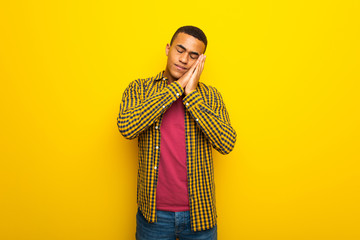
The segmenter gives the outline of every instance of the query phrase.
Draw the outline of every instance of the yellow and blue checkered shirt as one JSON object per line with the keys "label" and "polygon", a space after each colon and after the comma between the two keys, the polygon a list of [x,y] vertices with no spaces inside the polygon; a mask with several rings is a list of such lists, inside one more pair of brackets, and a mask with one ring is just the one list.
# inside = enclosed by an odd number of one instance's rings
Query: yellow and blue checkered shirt
{"label": "yellow and blue checkered shirt", "polygon": [[[198,87],[182,99],[185,106],[185,126],[186,142],[188,189],[191,221],[191,227],[193,231],[199,231],[209,229],[215,226],[216,222],[215,189],[212,151],[212,147],[223,154],[228,154],[234,147],[236,140],[236,133],[231,126],[229,117],[220,94],[215,88],[199,82]],[[183,94],[184,90],[177,81],[168,85],[163,71],[154,77],[143,79],[138,79],[130,83],[124,92],[117,121],[118,129],[123,136],[128,139],[138,138],[139,156],[138,155],[137,200],[138,206],[145,218],[150,222],[156,222],[156,191],[160,153],[160,126],[164,112]]]}

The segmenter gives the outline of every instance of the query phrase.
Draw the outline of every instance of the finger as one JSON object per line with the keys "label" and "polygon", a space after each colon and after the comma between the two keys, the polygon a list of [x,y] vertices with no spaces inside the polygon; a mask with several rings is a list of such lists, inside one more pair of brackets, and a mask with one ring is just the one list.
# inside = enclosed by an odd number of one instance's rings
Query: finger
{"label": "finger", "polygon": [[195,79],[199,79],[200,71],[200,62],[199,64],[194,71],[193,75],[191,76],[191,80],[194,81]]}
{"label": "finger", "polygon": [[193,75],[195,75],[199,68],[199,66],[200,62],[198,62],[196,67],[194,68]]}
{"label": "finger", "polygon": [[185,76],[191,76],[193,74],[195,69],[198,65],[199,61],[197,61],[194,63],[193,64],[185,74]]}
{"label": "finger", "polygon": [[184,82],[186,84],[189,80],[195,76],[198,76],[195,74],[195,70],[198,68],[200,61],[201,63],[201,59],[200,56],[194,64],[193,62],[193,64],[183,76],[181,77],[180,82]]}
{"label": "finger", "polygon": [[203,58],[203,54],[201,54],[198,58],[196,62],[196,66],[197,65],[201,63]]}
{"label": "finger", "polygon": [[204,61],[205,63],[206,56],[204,55],[199,65],[199,73],[201,74],[203,70],[204,66]]}
{"label": "finger", "polygon": [[196,70],[199,66],[200,62],[201,64],[202,58],[203,55],[200,55],[196,62],[194,63],[186,73],[186,77],[188,77],[192,78],[196,76],[197,76],[197,74]]}
{"label": "finger", "polygon": [[200,55],[199,57],[195,62],[195,64],[194,62],[190,68],[190,70],[194,70],[198,64],[200,59]]}
{"label": "finger", "polygon": [[193,64],[191,68],[192,72],[196,71],[195,70],[199,65],[201,61],[201,55],[200,55],[196,62]]}

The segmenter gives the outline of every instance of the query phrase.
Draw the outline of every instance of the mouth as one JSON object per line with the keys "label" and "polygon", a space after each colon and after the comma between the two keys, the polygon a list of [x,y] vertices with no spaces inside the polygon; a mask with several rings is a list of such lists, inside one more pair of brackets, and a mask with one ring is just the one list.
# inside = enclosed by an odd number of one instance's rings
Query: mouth
{"label": "mouth", "polygon": [[179,66],[180,65],[174,64],[176,68],[180,71],[186,71],[187,69],[187,68]]}

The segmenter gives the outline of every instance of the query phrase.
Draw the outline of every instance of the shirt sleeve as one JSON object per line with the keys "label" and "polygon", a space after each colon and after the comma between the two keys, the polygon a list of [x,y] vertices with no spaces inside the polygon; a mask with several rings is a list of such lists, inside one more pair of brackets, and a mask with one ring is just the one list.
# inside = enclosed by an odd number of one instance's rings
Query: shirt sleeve
{"label": "shirt sleeve", "polygon": [[181,96],[184,91],[180,84],[176,81],[166,86],[162,91],[154,93],[153,95],[146,97],[144,83],[140,80],[136,80],[131,82],[124,92],[120,106],[120,110],[117,119],[117,123],[119,131],[126,139],[133,139],[135,138],[148,127],[152,125],[161,115],[162,113],[166,111],[177,98]]}
{"label": "shirt sleeve", "polygon": [[203,99],[200,93],[196,89],[184,97],[183,102],[198,126],[206,136],[209,140],[212,145],[216,150],[222,154],[226,154],[230,153],[233,149],[236,141],[236,134],[235,130],[231,127],[229,116],[221,95],[215,88],[211,87],[209,89],[214,97],[214,107],[209,106]]}

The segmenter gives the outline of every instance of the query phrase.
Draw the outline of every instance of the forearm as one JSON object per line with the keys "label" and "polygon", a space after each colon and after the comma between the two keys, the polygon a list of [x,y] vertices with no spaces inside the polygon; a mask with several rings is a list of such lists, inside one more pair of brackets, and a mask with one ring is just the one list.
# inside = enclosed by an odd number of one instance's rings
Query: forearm
{"label": "forearm", "polygon": [[125,138],[130,139],[135,138],[148,127],[152,125],[171,105],[178,97],[182,95],[183,91],[179,83],[175,82],[166,87],[160,92],[156,93],[148,98],[140,100],[139,94],[134,92],[135,91],[124,93],[123,99],[122,103],[120,107],[119,115],[117,119],[118,128],[120,132]]}
{"label": "forearm", "polygon": [[205,103],[200,93],[195,90],[188,95],[184,99],[184,103],[186,107],[195,121],[198,126],[206,136],[209,140],[214,148],[218,151],[223,154],[227,154],[233,150],[236,140],[236,132],[232,127],[229,119],[228,114],[223,103],[220,94],[217,103],[217,107],[215,111]]}

